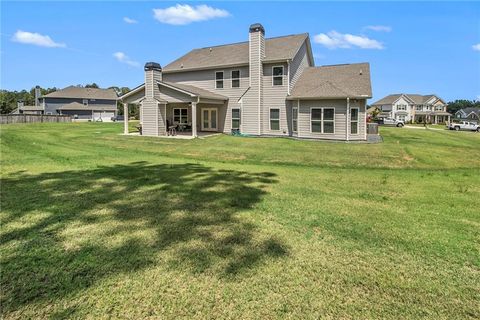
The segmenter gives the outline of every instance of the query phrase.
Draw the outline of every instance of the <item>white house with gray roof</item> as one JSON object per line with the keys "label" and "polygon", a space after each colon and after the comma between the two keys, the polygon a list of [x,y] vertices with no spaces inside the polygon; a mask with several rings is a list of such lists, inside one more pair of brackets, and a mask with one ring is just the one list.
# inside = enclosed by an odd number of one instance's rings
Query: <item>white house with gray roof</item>
{"label": "white house with gray roof", "polygon": [[450,121],[451,114],[447,112],[447,105],[443,99],[433,94],[428,95],[410,94],[401,93],[399,94],[391,94],[371,104],[371,106],[381,110],[380,117],[389,117],[407,122],[420,123],[426,123],[443,124]]}
{"label": "white house with gray roof", "polygon": [[[143,136],[166,136],[172,127],[186,132],[194,138],[202,131],[228,133],[238,129],[241,133],[256,136],[278,136],[320,139],[345,140],[366,140],[366,100],[371,97],[370,69],[368,63],[349,64],[315,67],[309,37],[307,33],[265,39],[265,30],[261,24],[252,24],[249,29],[249,40],[245,42],[195,49],[162,68],[158,63],[146,63],[145,68],[145,82],[121,97],[126,113],[129,104],[139,104]],[[125,133],[128,134],[128,124],[125,120]]]}

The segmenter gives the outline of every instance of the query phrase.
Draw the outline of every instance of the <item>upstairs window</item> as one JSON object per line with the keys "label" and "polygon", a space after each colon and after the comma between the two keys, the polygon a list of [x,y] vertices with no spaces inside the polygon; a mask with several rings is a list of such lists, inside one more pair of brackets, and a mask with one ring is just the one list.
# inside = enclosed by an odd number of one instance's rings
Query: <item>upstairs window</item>
{"label": "upstairs window", "polygon": [[282,86],[283,84],[283,80],[284,70],[283,66],[273,66],[272,69],[273,86]]}
{"label": "upstairs window", "polygon": [[401,111],[402,110],[407,110],[407,106],[403,104],[399,104],[401,105],[397,105],[397,110]]}
{"label": "upstairs window", "polygon": [[231,73],[231,82],[232,80],[231,87],[234,88],[239,88],[240,86],[240,71],[238,70],[232,70]]}
{"label": "upstairs window", "polygon": [[215,73],[215,78],[216,82],[215,83],[215,88],[218,89],[223,89],[224,87],[224,72],[222,71],[218,71],[216,72]]}
{"label": "upstairs window", "polygon": [[417,105],[416,108],[417,111],[422,111],[422,105]]}

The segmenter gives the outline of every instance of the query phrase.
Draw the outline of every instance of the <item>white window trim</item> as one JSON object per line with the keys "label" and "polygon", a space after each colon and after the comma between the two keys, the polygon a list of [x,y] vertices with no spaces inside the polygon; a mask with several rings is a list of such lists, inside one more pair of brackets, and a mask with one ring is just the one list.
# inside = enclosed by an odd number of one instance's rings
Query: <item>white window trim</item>
{"label": "white window trim", "polygon": [[[294,133],[298,133],[298,112],[299,108],[297,106],[293,106],[295,107],[292,107],[292,132]],[[295,121],[296,121],[297,126],[297,130],[294,130],[294,124],[293,126],[294,120],[294,110],[298,111],[297,112],[297,117]]]}
{"label": "white window trim", "polygon": [[[231,109],[231,129],[241,129],[241,123],[242,125],[241,116],[241,109],[240,107],[236,107]],[[233,121],[234,119],[239,120],[239,124],[238,128],[233,128]],[[234,118],[233,115],[233,110],[235,110],[238,109],[239,114],[239,118]]]}
{"label": "white window trim", "polygon": [[[188,115],[189,116],[188,108],[180,107],[176,107],[178,108],[173,108],[172,111],[172,122],[175,123],[175,110],[183,110],[187,110],[187,120],[186,118],[187,122],[185,123],[188,123],[188,117],[189,119]],[[180,121],[182,118],[181,111],[180,112]],[[179,122],[177,123],[181,123],[183,122]]]}
{"label": "white window trim", "polygon": [[[334,135],[336,130],[336,116],[335,107],[310,107],[309,121],[310,123],[310,133],[313,134],[317,134]],[[333,109],[334,111],[333,116],[334,114],[333,120],[326,120],[329,122],[333,122],[333,132],[331,133],[325,133],[324,130],[324,109]],[[315,121],[319,121],[321,124],[321,132],[313,132],[312,129],[312,109],[320,109],[321,111],[321,120],[313,120]]]}
{"label": "white window trim", "polygon": [[[269,130],[272,131],[276,132],[281,131],[280,123],[281,117],[281,111],[279,107],[270,107],[269,110]],[[278,119],[272,119],[274,120],[278,120],[279,125],[279,129],[278,130],[274,129],[271,128],[271,110],[274,109],[275,109],[279,111],[278,113],[279,115]]]}
{"label": "white window trim", "polygon": [[[349,128],[350,130],[350,135],[360,135],[360,108],[358,107],[351,107],[350,109],[350,126],[353,121],[353,123],[356,122],[357,124],[357,133],[353,133],[351,132],[351,128]],[[358,110],[357,111],[357,120],[352,120],[352,113],[351,111],[354,109]]]}
{"label": "white window trim", "polygon": [[[272,86],[284,86],[284,79],[285,73],[284,66],[282,65],[274,65],[276,66],[272,66]],[[281,67],[282,69],[282,84],[280,85],[275,85],[274,82],[274,78],[277,77],[281,77],[279,76],[274,76],[273,70],[275,70],[273,69],[278,67]]]}
{"label": "white window trim", "polygon": [[[214,72],[214,76],[215,86],[214,84],[215,89],[221,90],[225,88],[225,74],[224,70],[217,70]],[[219,73],[222,72],[222,78],[221,80],[223,84],[223,86],[222,88],[218,88],[217,85],[217,81],[221,81],[216,79],[218,78],[216,77],[217,73]]]}
{"label": "white window trim", "polygon": [[[231,81],[230,80],[231,88],[233,89],[237,89],[241,88],[241,70],[239,69],[235,69],[230,71],[230,75]],[[238,78],[234,78],[233,79],[232,74],[234,71],[238,71],[239,75],[239,77]],[[233,80],[238,80],[239,82],[239,86],[237,87],[233,87]]]}

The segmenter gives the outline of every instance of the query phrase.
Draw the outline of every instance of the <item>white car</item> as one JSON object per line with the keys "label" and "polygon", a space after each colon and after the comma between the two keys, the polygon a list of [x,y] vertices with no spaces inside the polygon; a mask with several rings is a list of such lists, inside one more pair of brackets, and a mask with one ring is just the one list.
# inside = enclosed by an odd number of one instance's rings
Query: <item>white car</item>
{"label": "white car", "polygon": [[388,118],[388,117],[383,119],[383,124],[385,125],[389,125],[399,127],[403,127],[405,125],[404,121],[395,119],[393,118]]}
{"label": "white car", "polygon": [[475,131],[480,132],[480,125],[477,124],[473,122],[463,121],[459,122],[453,122],[448,125],[448,128],[451,130],[461,131],[459,130]]}

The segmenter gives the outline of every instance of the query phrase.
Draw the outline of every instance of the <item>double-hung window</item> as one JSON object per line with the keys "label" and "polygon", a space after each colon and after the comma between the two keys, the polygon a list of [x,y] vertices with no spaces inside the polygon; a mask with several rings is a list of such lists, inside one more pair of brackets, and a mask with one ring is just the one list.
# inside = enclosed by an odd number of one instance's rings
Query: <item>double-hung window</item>
{"label": "double-hung window", "polygon": [[358,134],[359,128],[359,109],[357,108],[352,108],[350,112],[350,126],[351,128],[350,133],[353,134]]}
{"label": "double-hung window", "polygon": [[275,131],[281,130],[280,129],[280,109],[276,108],[272,108],[271,110],[270,108],[270,130]]}
{"label": "double-hung window", "polygon": [[233,108],[232,111],[232,129],[240,129],[241,120],[240,117],[240,109],[238,108]]}
{"label": "double-hung window", "polygon": [[407,106],[403,104],[399,105],[397,105],[397,109],[398,111],[402,111],[407,109]]}
{"label": "double-hung window", "polygon": [[293,107],[292,110],[292,130],[293,132],[297,132],[298,130],[298,107]]}
{"label": "double-hung window", "polygon": [[173,122],[175,123],[179,123],[184,124],[188,122],[188,109],[184,108],[176,108],[174,109],[173,110],[174,113],[173,118]]}
{"label": "double-hung window", "polygon": [[218,89],[223,89],[224,87],[224,72],[222,71],[219,71],[215,72],[215,88]]}
{"label": "double-hung window", "polygon": [[283,84],[284,67],[282,66],[276,66],[272,67],[272,82],[273,86],[282,86]]}
{"label": "double-hung window", "polygon": [[231,73],[231,87],[234,88],[239,88],[240,86],[240,70],[232,70]]}
{"label": "double-hung window", "polygon": [[334,133],[335,128],[334,124],[334,120],[335,108],[311,108],[311,133]]}

